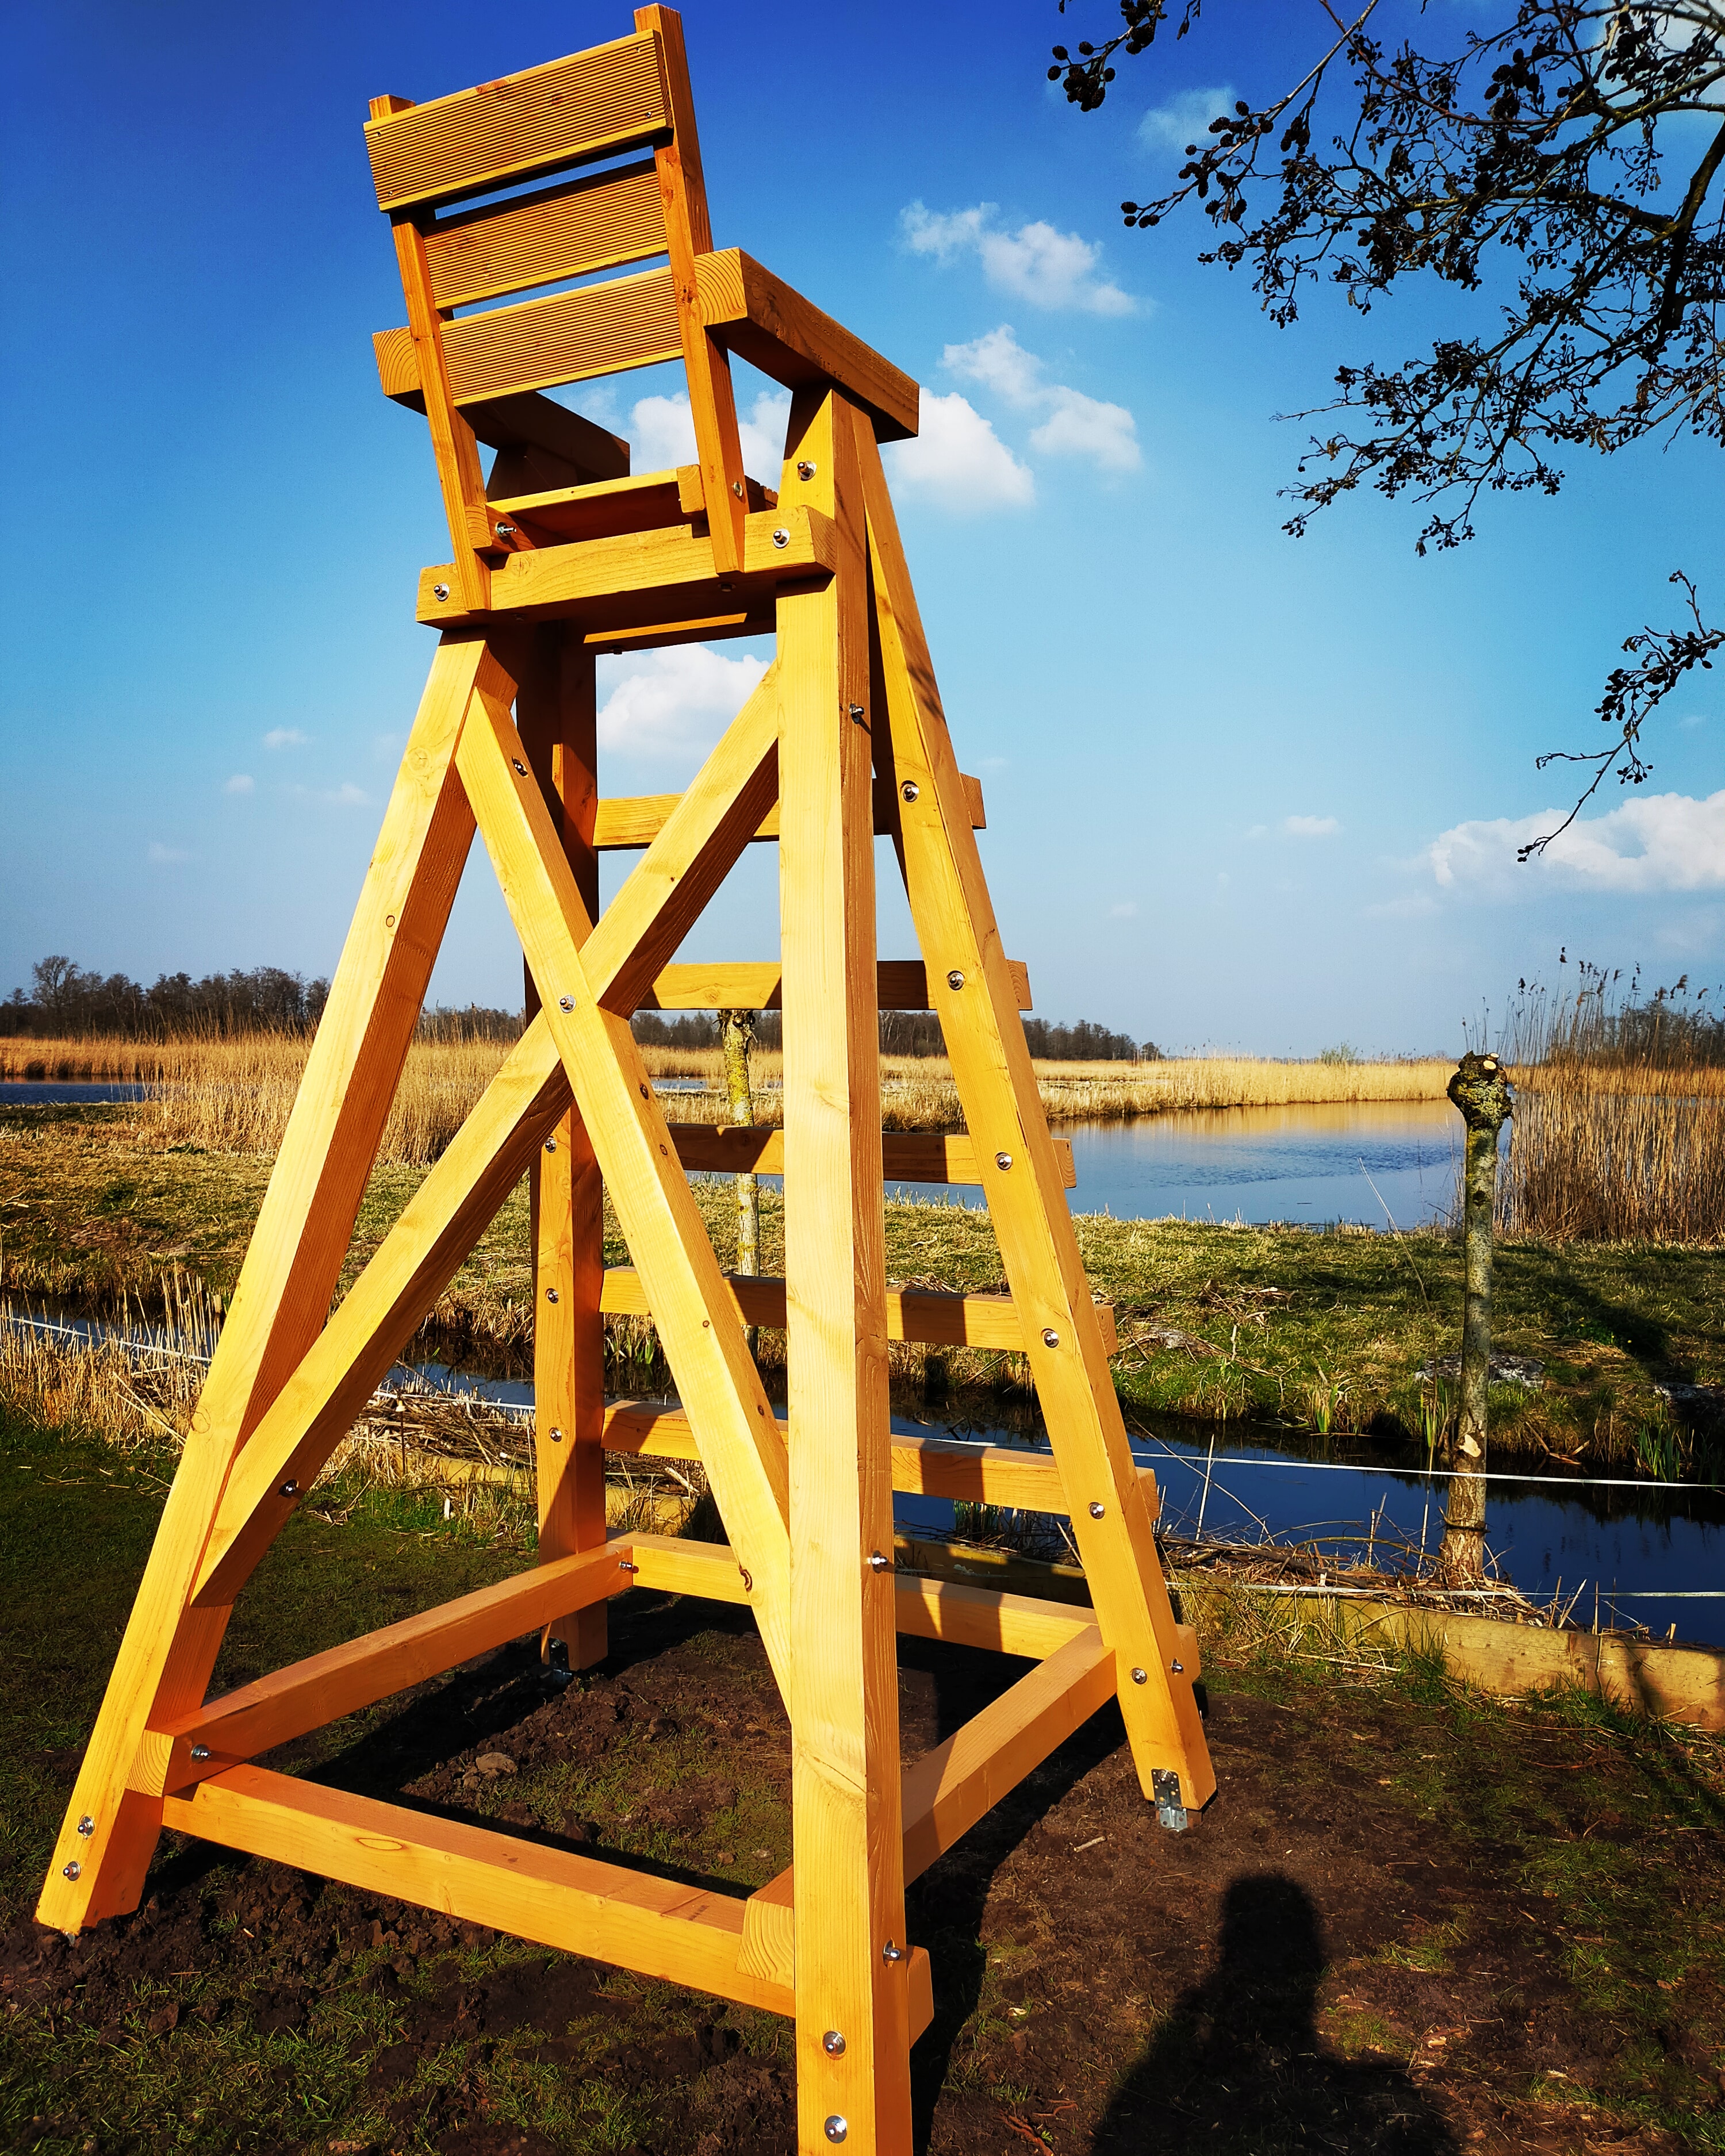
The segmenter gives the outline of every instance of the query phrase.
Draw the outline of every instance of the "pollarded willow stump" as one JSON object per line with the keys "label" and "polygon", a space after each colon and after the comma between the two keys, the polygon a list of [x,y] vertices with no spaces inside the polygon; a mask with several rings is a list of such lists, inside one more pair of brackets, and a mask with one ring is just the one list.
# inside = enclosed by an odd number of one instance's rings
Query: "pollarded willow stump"
{"label": "pollarded willow stump", "polygon": [[1440,1567],[1450,1581],[1477,1580],[1483,1573],[1495,1200],[1499,1136],[1512,1111],[1513,1097],[1507,1072],[1497,1056],[1471,1051],[1463,1056],[1446,1090],[1466,1124],[1463,1181],[1464,1302],[1458,1410],[1449,1448],[1452,1479]]}

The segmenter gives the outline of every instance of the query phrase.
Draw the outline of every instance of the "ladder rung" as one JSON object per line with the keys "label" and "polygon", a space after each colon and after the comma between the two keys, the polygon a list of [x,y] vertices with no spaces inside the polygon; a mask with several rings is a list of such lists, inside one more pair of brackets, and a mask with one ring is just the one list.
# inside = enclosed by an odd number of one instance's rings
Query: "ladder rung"
{"label": "ladder rung", "polygon": [[[892,1435],[892,1486],[895,1491],[1065,1515],[1071,1510],[1052,1455],[1006,1447],[956,1445],[896,1431]],[[636,1456],[692,1461],[701,1457],[685,1412],[652,1403],[623,1402],[607,1406],[603,1444],[610,1451]],[[1153,1522],[1159,1515],[1159,1496],[1153,1469],[1141,1466],[1137,1472]],[[781,1420],[779,1428],[789,1437],[788,1426]]]}
{"label": "ladder rung", "polygon": [[[888,1285],[886,1295],[886,1337],[930,1344],[1024,1351],[1024,1327],[1010,1296],[972,1295],[907,1289]],[[732,1274],[724,1276],[742,1322],[782,1330],[786,1325],[786,1283],[782,1280]],[[600,1306],[604,1314],[651,1317],[640,1276],[632,1267],[605,1269]],[[1106,1353],[1115,1353],[1117,1342],[1111,1306],[1095,1305]]]}
{"label": "ladder rung", "polygon": [[[593,844],[600,851],[644,847],[658,836],[681,796],[668,794],[603,798],[598,803]],[[973,829],[987,828],[981,780],[961,774]],[[875,790],[875,826],[877,834],[888,834],[895,828],[891,789],[876,784]],[[775,839],[779,836],[779,808],[776,803],[753,834],[757,840]],[[587,640],[596,643],[606,640],[596,636]]]}
{"label": "ladder rung", "polygon": [[[646,1009],[782,1009],[782,965],[774,962],[674,965],[665,968],[655,980],[652,990],[638,1008]],[[920,961],[881,961],[877,968],[879,1009],[885,1009],[926,1010],[931,1009],[925,965]],[[1027,1011],[1033,1008],[1026,963],[1007,961],[1019,1009]]]}
{"label": "ladder rung", "polygon": [[[674,1123],[668,1127],[683,1167],[699,1172],[722,1173],[783,1173],[783,1130],[776,1127]],[[886,1181],[978,1185],[983,1182],[973,1142],[968,1133],[887,1132],[882,1136],[884,1177]],[[1076,1169],[1070,1142],[1057,1138],[1053,1142],[1065,1188],[1076,1188]]]}

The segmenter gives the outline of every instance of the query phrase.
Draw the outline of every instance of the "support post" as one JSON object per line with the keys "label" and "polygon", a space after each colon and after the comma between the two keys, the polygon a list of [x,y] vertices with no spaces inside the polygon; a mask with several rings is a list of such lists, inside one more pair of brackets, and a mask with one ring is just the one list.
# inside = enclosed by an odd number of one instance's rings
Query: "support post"
{"label": "support post", "polygon": [[1499,1134],[1513,1106],[1507,1075],[1497,1056],[1472,1051],[1463,1056],[1446,1090],[1466,1123],[1462,1188],[1465,1283],[1458,1412],[1450,1448],[1450,1481],[1440,1569],[1445,1580],[1463,1584],[1483,1576],[1495,1204]]}

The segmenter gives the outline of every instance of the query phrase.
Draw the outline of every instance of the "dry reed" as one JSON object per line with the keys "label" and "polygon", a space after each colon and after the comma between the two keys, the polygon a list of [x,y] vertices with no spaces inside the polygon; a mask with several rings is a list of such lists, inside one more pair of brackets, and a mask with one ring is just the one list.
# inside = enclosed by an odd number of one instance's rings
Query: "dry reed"
{"label": "dry reed", "polygon": [[[273,1154],[280,1146],[305,1060],[307,1039],[286,1034],[146,1043],[103,1040],[0,1040],[0,1079],[140,1083],[148,1090],[142,1115],[162,1144],[189,1144],[214,1151]],[[1441,1098],[1450,1066],[1439,1060],[1343,1064],[1206,1057],[1140,1063],[1036,1063],[1039,1089],[1051,1121],[1117,1119],[1178,1111],[1310,1103],[1420,1101]],[[441,1153],[508,1052],[503,1043],[415,1041],[383,1137],[381,1158],[388,1162],[424,1166]],[[965,1122],[946,1058],[881,1058],[882,1126],[890,1130],[954,1130]],[[644,1048],[644,1060],[655,1079],[698,1081],[702,1090],[667,1091],[664,1104],[674,1120],[721,1123],[727,1115],[720,1051]],[[757,1050],[752,1062],[758,1122],[778,1122],[783,1060],[777,1050]]]}

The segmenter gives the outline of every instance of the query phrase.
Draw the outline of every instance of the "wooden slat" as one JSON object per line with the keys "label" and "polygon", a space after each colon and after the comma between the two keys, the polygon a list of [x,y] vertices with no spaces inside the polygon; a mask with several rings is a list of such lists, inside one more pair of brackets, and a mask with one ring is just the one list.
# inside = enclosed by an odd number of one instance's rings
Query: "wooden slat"
{"label": "wooden slat", "polygon": [[[618,850],[649,844],[679,798],[675,793],[653,796],[608,798],[599,802],[596,843],[600,850]],[[896,814],[890,798],[877,783],[875,788],[875,829],[878,834],[889,834],[897,829]],[[973,829],[987,828],[981,781],[968,775],[963,778]],[[760,841],[777,839],[780,833],[777,805],[763,819],[754,835]]]}
{"label": "wooden slat", "polygon": [[[829,521],[805,508],[789,511],[776,510],[748,518],[742,573],[721,583],[710,537],[693,536],[684,527],[628,534],[577,546],[554,547],[515,553],[497,564],[491,576],[491,613],[523,618],[574,616],[593,628],[623,613],[621,597],[652,593],[662,611],[681,607],[690,613],[717,613],[726,598],[752,599],[755,578],[768,590],[788,578],[831,569],[834,542]],[[459,625],[470,619],[447,564],[421,571],[417,615],[421,623],[439,626]],[[787,535],[783,547],[773,542],[776,530]],[[439,585],[449,593],[444,599],[435,596]]]}
{"label": "wooden slat", "polygon": [[635,35],[371,121],[365,132],[380,208],[388,211],[432,201],[446,201],[647,141],[670,128],[670,120],[657,42]]}
{"label": "wooden slat", "polygon": [[[671,270],[657,269],[569,292],[490,310],[446,325],[443,341],[453,393],[458,404],[520,390],[547,388],[684,357]],[[830,377],[868,410],[880,440],[904,439],[916,434],[920,392],[916,383],[737,249],[700,255],[696,263],[703,324],[715,339],[773,377],[794,388]],[[407,330],[376,332],[373,341],[384,393],[402,402],[419,388],[416,357]]]}
{"label": "wooden slat", "polygon": [[[774,1009],[782,1008],[782,968],[778,961],[669,965],[655,978],[649,995],[637,1007],[643,1009]],[[877,969],[877,993],[880,1009],[925,1009],[932,1008],[926,969],[921,961],[880,961]],[[1005,961],[1020,1011],[1032,1009],[1027,965],[1024,962]]]}
{"label": "wooden slat", "polygon": [[[597,483],[629,476],[630,457],[629,444],[536,391],[470,404],[463,412],[479,440],[501,451],[527,449],[546,452],[568,468],[567,483]],[[404,401],[422,410],[423,402],[410,395]]]}
{"label": "wooden slat", "polygon": [[908,1768],[903,1779],[905,1876],[914,1880],[1012,1790],[1117,1692],[1114,1656],[1094,1625],[1051,1655],[950,1738]]}
{"label": "wooden slat", "polygon": [[[158,1724],[162,1734],[239,1758],[249,1758],[454,1667],[457,1664],[629,1587],[634,1577],[623,1567],[630,1553],[627,1537],[583,1553],[536,1565],[533,1568],[299,1662]],[[198,1778],[196,1768],[187,1767],[185,1783]]]}
{"label": "wooden slat", "polygon": [[782,1986],[738,1967],[745,1902],[729,1897],[242,1764],[200,1784],[190,1797],[167,1799],[167,1821],[181,1832],[544,1944],[783,2015],[793,2011],[793,1997]]}
{"label": "wooden slat", "polygon": [[532,197],[459,213],[426,229],[426,251],[437,305],[450,308],[643,259],[665,251],[664,215],[651,161],[574,181]]}
{"label": "wooden slat", "polygon": [[777,624],[770,598],[765,606],[752,613],[730,613],[669,622],[652,622],[636,627],[587,632],[584,642],[598,653],[619,654],[638,649],[659,649],[675,645],[773,634]]}
{"label": "wooden slat", "polygon": [[476,682],[490,677],[503,695],[514,687],[482,644],[451,638],[437,652],[245,1260],[49,1871],[39,1909],[42,1922],[61,1932],[136,1907],[159,1830],[160,1809],[127,1791],[147,1716],[194,1705],[203,1697],[225,1628],[226,1612],[185,1609],[221,1487],[235,1457],[324,1323],[472,838],[473,821],[454,767],[454,751]]}
{"label": "wooden slat", "polygon": [[[865,470],[886,730],[876,721],[877,756],[916,794],[903,806],[901,858],[911,914],[923,951],[942,954],[931,980],[967,1127],[978,1140],[986,1199],[1009,1281],[1023,1314],[1027,1351],[1050,1442],[1076,1502],[1072,1524],[1104,1636],[1124,1666],[1145,1669],[1146,1682],[1122,1686],[1122,1707],[1145,1795],[1157,1771],[1178,1771],[1188,1808],[1200,1808],[1216,1788],[1190,1675],[1180,1671],[1173,1615],[1107,1363],[1112,1328],[1092,1305],[1021,1024],[1017,1023],[995,921],[877,449],[859,429],[859,453]],[[1013,1159],[1009,1173],[992,1168],[996,1147]]]}
{"label": "wooden slat", "polygon": [[[898,1632],[1040,1661],[1096,1625],[1094,1610],[937,1579],[897,1575],[894,1580],[896,1625]],[[742,1604],[752,1599],[735,1555],[725,1545],[638,1534],[631,1538],[635,1585],[644,1589]]]}
{"label": "wooden slat", "polygon": [[[782,1131],[769,1127],[675,1123],[669,1126],[681,1162],[691,1172],[783,1173],[783,1144]],[[884,1176],[887,1183],[906,1181],[976,1186],[983,1179],[973,1142],[968,1135],[888,1132],[882,1135]],[[1070,1141],[1054,1141],[1066,1188],[1076,1188],[1076,1172]]]}
{"label": "wooden slat", "polygon": [[[892,1483],[895,1491],[1059,1514],[1068,1512],[1068,1503],[1053,1455],[1014,1448],[964,1445],[896,1431],[891,1435]],[[618,1402],[605,1409],[603,1430],[606,1450],[629,1455],[698,1461],[699,1450],[686,1416],[680,1409],[650,1403]],[[1160,1507],[1153,1470],[1140,1467],[1137,1475],[1153,1520]],[[782,1424],[789,1443],[790,1427]]]}
{"label": "wooden slat", "polygon": [[[887,1337],[932,1344],[1023,1351],[1027,1348],[1024,1323],[1010,1296],[968,1296],[889,1286],[886,1291]],[[741,1323],[783,1329],[786,1322],[786,1292],[784,1281],[730,1274],[722,1276]],[[653,1316],[639,1274],[631,1268],[610,1267],[606,1270],[603,1306],[608,1315]],[[1108,1353],[1117,1352],[1112,1307],[1095,1305],[1097,1324]]]}

